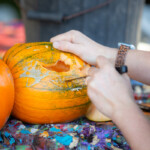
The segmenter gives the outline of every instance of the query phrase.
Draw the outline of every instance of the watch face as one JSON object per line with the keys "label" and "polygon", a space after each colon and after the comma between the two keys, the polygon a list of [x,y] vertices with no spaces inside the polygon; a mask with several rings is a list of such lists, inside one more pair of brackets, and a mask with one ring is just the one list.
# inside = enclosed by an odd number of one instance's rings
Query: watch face
{"label": "watch face", "polygon": [[122,44],[123,45],[130,47],[130,49],[135,49],[135,46],[131,44],[124,43],[120,43],[119,41],[118,46],[119,48]]}

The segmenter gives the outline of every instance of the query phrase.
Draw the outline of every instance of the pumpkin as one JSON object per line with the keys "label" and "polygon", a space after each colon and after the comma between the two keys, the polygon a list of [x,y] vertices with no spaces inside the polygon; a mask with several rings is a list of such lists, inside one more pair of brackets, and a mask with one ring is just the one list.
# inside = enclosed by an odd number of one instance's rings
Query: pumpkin
{"label": "pumpkin", "polygon": [[4,57],[4,61],[9,67],[12,73],[14,79],[15,87],[15,101],[13,110],[12,115],[21,120],[30,123],[38,123],[42,124],[47,123],[55,123],[68,122],[77,119],[85,114],[90,103],[89,99],[87,95],[87,88],[85,84],[85,79],[83,78],[78,79],[74,80],[69,80],[71,79],[85,76],[85,70],[90,67],[89,65],[76,56],[72,54],[60,51],[54,48],[50,42],[39,42],[35,43],[17,44],[9,50],[7,52]]}
{"label": "pumpkin", "polygon": [[0,61],[0,129],[2,128],[8,119],[12,110],[14,102],[14,84],[12,76],[10,71],[7,65],[1,60]]}
{"label": "pumpkin", "polygon": [[99,121],[103,122],[106,121],[110,121],[111,119],[104,115],[100,112],[99,112],[93,103],[91,103],[88,109],[86,114],[86,118],[87,118],[92,121],[94,121],[101,122]]}

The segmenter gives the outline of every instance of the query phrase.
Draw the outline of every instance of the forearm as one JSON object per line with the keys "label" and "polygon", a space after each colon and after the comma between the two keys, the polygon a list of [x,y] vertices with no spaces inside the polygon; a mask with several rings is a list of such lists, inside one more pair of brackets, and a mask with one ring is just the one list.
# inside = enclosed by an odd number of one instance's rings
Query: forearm
{"label": "forearm", "polygon": [[136,51],[132,50],[128,52],[126,59],[126,64],[128,67],[128,71],[129,69],[128,75],[133,79],[149,85],[150,85],[150,52],[141,51],[135,50]]}
{"label": "forearm", "polygon": [[95,72],[91,69],[89,69],[88,74],[87,86],[88,86],[87,92],[89,97],[95,105],[99,111],[100,111],[104,114],[112,119],[114,123],[118,126],[121,131],[126,139],[133,150],[148,150],[150,147],[150,124],[136,104],[133,98],[132,87],[131,89],[130,81],[127,75],[126,74],[120,75],[117,72],[111,62],[107,61],[109,60],[104,57],[100,56],[97,59],[97,64],[98,71],[95,67]]}
{"label": "forearm", "polygon": [[[146,84],[150,85],[150,52],[135,50],[129,50],[127,53],[125,63],[125,65],[129,66],[128,67],[128,73],[129,77],[133,79],[143,83]],[[118,50],[114,48],[111,49],[111,48],[106,47],[107,50],[104,50],[108,52],[105,53],[105,57],[109,58],[115,66],[115,63]],[[108,54],[109,53],[111,54]]]}
{"label": "forearm", "polygon": [[123,108],[122,113],[116,115],[114,121],[119,128],[122,132],[124,136],[133,150],[148,150],[150,147],[150,124],[148,120],[145,117],[141,111],[137,106],[133,106],[135,107],[127,108]]}
{"label": "forearm", "polygon": [[[78,31],[74,31],[74,30],[56,36],[51,39],[51,42],[53,42],[53,46],[58,49],[61,50],[72,53],[78,56],[82,59],[88,63],[92,65],[96,65],[96,60],[98,56],[103,56],[107,58],[114,64],[115,64],[115,62],[118,50],[114,48],[107,47],[103,45],[99,44],[95,42]],[[128,73],[129,77],[134,79],[138,81],[142,82],[146,84],[150,84],[150,52],[147,52],[135,50],[130,50],[132,51],[128,51],[125,63],[127,64],[129,72]]]}

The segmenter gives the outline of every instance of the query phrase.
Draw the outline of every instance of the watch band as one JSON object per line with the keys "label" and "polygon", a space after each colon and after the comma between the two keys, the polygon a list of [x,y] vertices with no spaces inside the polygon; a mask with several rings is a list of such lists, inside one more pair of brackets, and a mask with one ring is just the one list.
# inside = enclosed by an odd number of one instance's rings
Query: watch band
{"label": "watch band", "polygon": [[119,51],[118,49],[117,59],[116,57],[115,67],[120,67],[125,65],[125,60],[127,52],[127,51],[131,49],[135,49],[134,45],[132,45],[124,43],[118,43]]}

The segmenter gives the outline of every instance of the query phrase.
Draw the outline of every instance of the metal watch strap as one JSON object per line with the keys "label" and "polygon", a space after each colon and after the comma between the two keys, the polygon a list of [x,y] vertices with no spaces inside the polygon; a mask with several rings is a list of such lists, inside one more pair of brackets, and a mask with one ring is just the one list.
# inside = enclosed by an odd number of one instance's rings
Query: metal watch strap
{"label": "metal watch strap", "polygon": [[117,59],[116,57],[115,67],[120,67],[125,65],[125,60],[127,52],[127,51],[131,49],[135,49],[134,46],[135,45],[132,45],[124,43],[118,43],[119,51],[118,49]]}

